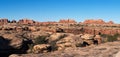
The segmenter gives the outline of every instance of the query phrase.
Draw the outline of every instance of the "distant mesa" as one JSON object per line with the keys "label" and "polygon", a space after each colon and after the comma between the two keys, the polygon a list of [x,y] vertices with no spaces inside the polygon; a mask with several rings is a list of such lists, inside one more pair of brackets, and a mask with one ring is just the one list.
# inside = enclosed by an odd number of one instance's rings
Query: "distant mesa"
{"label": "distant mesa", "polygon": [[8,23],[9,22],[8,19],[4,18],[5,19],[0,19],[0,23]]}
{"label": "distant mesa", "polygon": [[114,22],[113,21],[109,21],[108,24],[114,24]]}
{"label": "distant mesa", "polygon": [[68,20],[62,19],[58,22],[61,23],[77,23],[75,20],[71,19],[66,19]]}
{"label": "distant mesa", "polygon": [[101,19],[93,20],[94,19],[89,19],[87,20],[86,20],[82,23],[85,24],[114,24],[114,22],[112,21],[106,22]]}
{"label": "distant mesa", "polygon": [[21,19],[23,20],[19,20],[18,23],[23,24],[32,24],[36,22],[33,20],[25,19]]}
{"label": "distant mesa", "polygon": [[[43,24],[41,25],[54,24],[58,23],[56,24],[60,23],[64,23],[62,24],[66,23],[77,24],[77,22],[73,19],[61,19],[57,22],[53,21],[55,22],[51,21],[45,22],[38,22],[30,19],[24,18],[26,19],[21,19],[18,21],[14,20],[10,21],[6,18],[1,18],[0,20],[0,24],[14,23],[25,24],[33,24],[38,25]],[[114,22],[112,21],[106,22],[101,19],[95,19],[97,20],[92,19],[88,19],[83,22],[79,22],[79,23],[86,24],[114,24]]]}

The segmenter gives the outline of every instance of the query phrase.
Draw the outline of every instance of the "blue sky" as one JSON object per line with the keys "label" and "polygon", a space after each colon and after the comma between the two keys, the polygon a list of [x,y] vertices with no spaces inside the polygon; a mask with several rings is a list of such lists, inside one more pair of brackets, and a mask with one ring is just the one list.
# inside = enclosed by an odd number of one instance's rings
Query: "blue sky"
{"label": "blue sky", "polygon": [[61,19],[66,19],[71,18],[69,19],[74,19],[78,22],[83,21],[86,19],[102,19],[106,21],[112,20],[113,21],[117,23],[119,23],[120,21],[120,0],[0,0],[0,18],[8,18],[10,20],[14,19],[17,20],[24,18],[27,18],[32,19],[38,21],[57,21]]}

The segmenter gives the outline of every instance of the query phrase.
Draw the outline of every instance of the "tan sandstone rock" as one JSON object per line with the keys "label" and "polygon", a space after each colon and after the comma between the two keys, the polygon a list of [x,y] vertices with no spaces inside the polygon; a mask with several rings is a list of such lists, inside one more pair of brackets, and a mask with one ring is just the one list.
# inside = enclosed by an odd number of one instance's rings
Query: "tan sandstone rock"
{"label": "tan sandstone rock", "polygon": [[33,52],[36,53],[48,52],[48,48],[50,48],[50,45],[48,44],[38,44],[40,45],[35,45],[33,48]]}

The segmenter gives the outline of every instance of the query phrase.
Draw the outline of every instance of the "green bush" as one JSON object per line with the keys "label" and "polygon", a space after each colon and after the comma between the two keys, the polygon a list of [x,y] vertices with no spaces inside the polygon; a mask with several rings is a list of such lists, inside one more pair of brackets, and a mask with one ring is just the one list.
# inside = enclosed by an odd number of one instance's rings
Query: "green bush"
{"label": "green bush", "polygon": [[78,43],[77,45],[76,43],[76,47],[83,47],[83,44],[82,43]]}
{"label": "green bush", "polygon": [[110,42],[117,41],[117,38],[120,37],[120,34],[116,33],[118,34],[110,35],[104,34],[100,35],[104,38],[107,38],[107,42]]}
{"label": "green bush", "polygon": [[34,46],[34,45],[41,44],[46,44],[47,42],[46,37],[48,36],[39,36],[34,39],[34,43],[32,44],[28,44],[28,45],[29,48],[28,53],[33,53],[33,50],[32,50]]}
{"label": "green bush", "polygon": [[34,39],[35,40],[34,44],[36,45],[37,44],[46,44],[47,43],[46,36],[39,36]]}
{"label": "green bush", "polygon": [[109,35],[107,38],[108,43],[109,42],[112,42],[117,40],[117,37]]}

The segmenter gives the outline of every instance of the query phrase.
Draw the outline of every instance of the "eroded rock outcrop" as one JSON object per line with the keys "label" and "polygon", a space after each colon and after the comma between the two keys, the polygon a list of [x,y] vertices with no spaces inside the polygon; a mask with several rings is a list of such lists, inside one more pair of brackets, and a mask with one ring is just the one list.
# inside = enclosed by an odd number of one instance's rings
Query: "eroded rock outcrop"
{"label": "eroded rock outcrop", "polygon": [[19,37],[19,38],[14,35],[16,34],[6,34],[2,35],[4,38],[5,39],[11,40],[10,41],[9,45],[14,48],[17,49],[21,48],[23,43],[23,39]]}
{"label": "eroded rock outcrop", "polygon": [[[0,46],[1,44],[0,49],[0,56],[7,56],[6,57],[10,54],[14,54],[13,53],[17,54],[26,53],[26,52],[28,48],[28,46],[27,45],[31,43],[33,42],[31,42],[26,38],[25,38],[20,34],[23,34],[23,32],[19,34],[17,31],[17,33],[12,31],[7,32],[9,31],[0,31],[0,36],[1,34],[0,39]],[[5,54],[6,54],[7,55],[5,55]]]}
{"label": "eroded rock outcrop", "polygon": [[1,19],[0,20],[0,25],[6,24],[9,23],[9,20],[5,18]]}
{"label": "eroded rock outcrop", "polygon": [[34,54],[21,54],[23,55],[15,54],[9,56],[11,57],[15,57],[13,56],[20,57],[58,57],[56,56],[63,57],[117,57],[117,56],[120,57],[118,56],[119,54],[120,47],[119,44],[120,46],[120,41],[116,41],[118,42],[110,42],[98,45],[97,46],[95,45],[90,46],[82,48],[81,47],[73,48],[68,48],[62,51],[56,51],[48,53],[44,54],[46,53]]}
{"label": "eroded rock outcrop", "polygon": [[114,24],[114,22],[112,21],[110,21],[106,24]]}
{"label": "eroded rock outcrop", "polygon": [[76,23],[76,21],[71,19],[66,20],[62,19],[64,20],[60,20],[59,23]]}
{"label": "eroded rock outcrop", "polygon": [[35,53],[44,53],[50,51],[51,47],[49,44],[39,44],[34,46],[32,51]]}
{"label": "eroded rock outcrop", "polygon": [[92,19],[88,19],[90,20],[86,20],[82,23],[85,24],[114,24],[112,21],[106,22],[101,19],[94,20]]}
{"label": "eroded rock outcrop", "polygon": [[87,24],[105,24],[105,22],[101,19],[97,20],[86,20],[82,23]]}
{"label": "eroded rock outcrop", "polygon": [[27,19],[21,19],[23,20],[19,20],[18,23],[23,24],[34,24],[35,22],[35,21]]}

